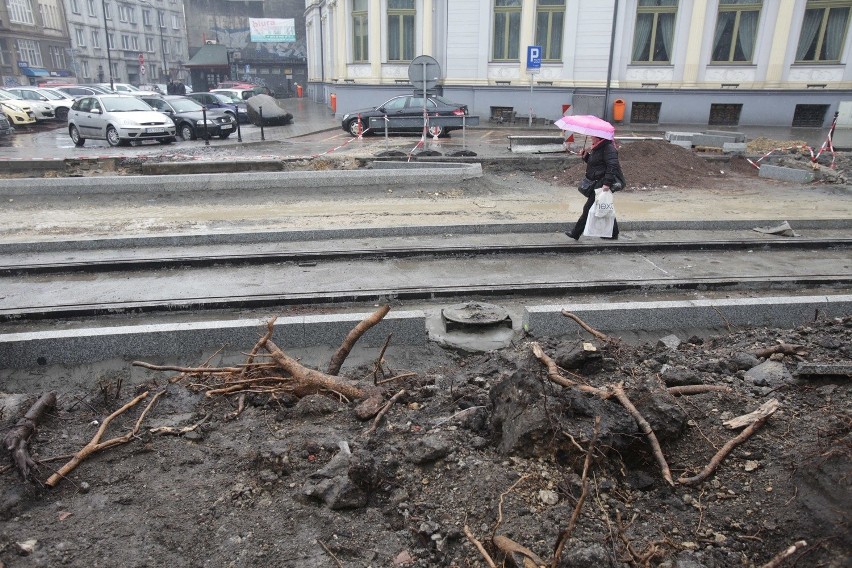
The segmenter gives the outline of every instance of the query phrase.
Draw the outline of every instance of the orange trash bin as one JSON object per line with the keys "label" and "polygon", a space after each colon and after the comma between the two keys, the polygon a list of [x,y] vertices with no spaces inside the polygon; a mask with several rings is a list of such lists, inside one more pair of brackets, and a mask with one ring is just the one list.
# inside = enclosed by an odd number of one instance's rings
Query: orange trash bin
{"label": "orange trash bin", "polygon": [[616,99],[613,103],[613,120],[617,122],[621,122],[624,118],[625,106],[625,101],[622,99]]}
{"label": "orange trash bin", "polygon": [[336,94],[331,94],[330,97],[330,103],[332,114],[336,114],[336,98],[337,100]]}
{"label": "orange trash bin", "polygon": [[297,85],[296,88],[297,96],[298,98],[302,98],[303,94],[303,88],[301,85]]}

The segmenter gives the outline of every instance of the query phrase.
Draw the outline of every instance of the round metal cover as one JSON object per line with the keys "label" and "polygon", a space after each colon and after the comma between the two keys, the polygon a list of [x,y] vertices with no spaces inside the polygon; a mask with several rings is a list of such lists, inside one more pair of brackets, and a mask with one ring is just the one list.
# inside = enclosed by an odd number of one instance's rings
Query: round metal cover
{"label": "round metal cover", "polygon": [[439,63],[433,57],[425,55],[421,55],[414,58],[409,65],[408,72],[410,83],[417,89],[429,89],[435,86],[441,77],[441,71]]}
{"label": "round metal cover", "polygon": [[503,307],[492,304],[473,301],[448,307],[442,310],[442,315],[446,321],[467,326],[488,326],[502,323],[507,320],[511,321],[508,313]]}

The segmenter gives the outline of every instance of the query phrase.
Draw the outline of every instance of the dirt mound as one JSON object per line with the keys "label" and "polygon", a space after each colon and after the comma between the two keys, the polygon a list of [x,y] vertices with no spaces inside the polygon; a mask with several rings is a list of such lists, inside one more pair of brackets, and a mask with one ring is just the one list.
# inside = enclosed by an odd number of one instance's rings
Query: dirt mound
{"label": "dirt mound", "polygon": [[[372,350],[342,369],[350,384],[374,389],[377,368],[394,369],[379,405],[396,393],[381,421],[356,417],[358,403],[333,392],[303,396],[269,382],[248,392],[206,396],[222,380],[196,373],[174,377],[125,365],[96,371],[97,388],[78,387],[94,368],[62,369],[56,410],[46,415],[29,446],[40,463],[37,478],[44,479],[91,439],[104,419],[140,390],[164,391],[143,422],[141,404],[115,417],[104,439],[142,428],[124,444],[90,456],[53,489],[23,482],[8,469],[0,479],[0,564],[7,566],[293,566],[315,568],[332,566],[469,567],[486,565],[470,538],[479,539],[498,565],[513,565],[497,545],[511,539],[550,563],[559,534],[568,536],[559,567],[687,566],[709,568],[759,566],[798,541],[805,540],[785,566],[847,566],[850,542],[851,383],[843,376],[802,376],[799,363],[840,366],[852,357],[852,319],[819,320],[795,330],[751,329],[679,340],[671,335],[651,343],[603,343],[586,334],[536,340],[567,382],[557,385],[531,351],[530,336],[499,352],[463,355],[432,347]],[[678,480],[696,476],[737,432],[723,423],[756,409],[774,398],[781,408],[696,484]],[[623,403],[582,389],[619,386],[655,433],[676,483],[667,483],[648,440]],[[30,406],[36,393],[0,394],[7,429]],[[700,385],[728,389],[674,397],[670,389]],[[6,377],[5,386],[41,384],[47,371],[39,368],[39,378]],[[205,365],[242,363],[247,355],[234,353],[205,361]],[[313,367],[325,369],[328,354],[304,354]]]}
{"label": "dirt mound", "polygon": [[[619,157],[622,168],[630,190],[666,187],[700,187],[716,180],[722,180],[740,176],[756,177],[759,173],[742,157],[732,157],[728,160],[719,162],[710,161],[697,155],[691,150],[660,140],[645,140],[620,144]],[[575,186],[585,173],[585,163],[576,163],[556,176],[555,182],[570,186]]]}

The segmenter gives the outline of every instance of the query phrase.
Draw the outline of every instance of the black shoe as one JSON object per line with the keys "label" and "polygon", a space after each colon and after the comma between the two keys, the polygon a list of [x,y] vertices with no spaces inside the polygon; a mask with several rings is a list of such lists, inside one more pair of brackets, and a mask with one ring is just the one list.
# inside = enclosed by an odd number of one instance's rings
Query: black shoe
{"label": "black shoe", "polygon": [[571,238],[577,241],[579,240],[579,236],[575,236],[573,233],[569,232],[565,232],[566,235]]}

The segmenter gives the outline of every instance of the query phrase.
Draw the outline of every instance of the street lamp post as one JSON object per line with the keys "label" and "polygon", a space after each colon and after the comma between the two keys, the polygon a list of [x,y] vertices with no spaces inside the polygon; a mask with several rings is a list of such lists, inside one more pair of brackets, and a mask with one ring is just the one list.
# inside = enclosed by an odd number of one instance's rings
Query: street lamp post
{"label": "street lamp post", "polygon": [[168,67],[164,43],[163,33],[163,29],[165,26],[165,18],[163,18],[163,22],[161,25],[160,14],[160,10],[146,0],[139,0],[141,4],[145,4],[155,9],[157,20],[157,26],[159,30],[160,43],[163,65],[160,75],[162,79],[168,78]]}
{"label": "street lamp post", "polygon": [[103,19],[104,21],[105,38],[109,72],[110,82],[110,89],[114,91],[114,80],[112,70],[110,48],[109,36],[109,32],[107,24],[107,20],[106,1],[102,0]]}

